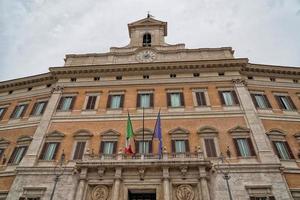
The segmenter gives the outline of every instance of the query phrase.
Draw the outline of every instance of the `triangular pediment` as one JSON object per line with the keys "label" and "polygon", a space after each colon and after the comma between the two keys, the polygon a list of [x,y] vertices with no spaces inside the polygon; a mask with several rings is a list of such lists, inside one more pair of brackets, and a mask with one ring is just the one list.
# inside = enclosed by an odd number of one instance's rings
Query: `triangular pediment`
{"label": "triangular pediment", "polygon": [[32,138],[31,136],[23,135],[24,136],[20,136],[17,140],[17,143],[29,142],[33,139]]}
{"label": "triangular pediment", "polygon": [[250,132],[250,129],[246,127],[240,126],[239,125],[235,127],[230,129],[228,132],[231,133],[239,133]]}
{"label": "triangular pediment", "polygon": [[171,130],[167,133],[174,135],[172,134],[189,134],[189,131],[186,129],[179,127],[176,128]]}
{"label": "triangular pediment", "polygon": [[10,141],[7,140],[3,138],[0,138],[0,145],[6,145],[10,144]]}
{"label": "triangular pediment", "polygon": [[165,22],[158,20],[154,19],[151,17],[146,17],[146,18],[139,20],[129,24],[128,25],[129,34],[131,35],[131,29],[139,27],[145,27],[156,26],[163,27],[164,32],[164,36],[167,36],[167,22]]}
{"label": "triangular pediment", "polygon": [[108,129],[110,130],[107,130],[101,133],[100,134],[101,137],[106,136],[120,136],[120,133],[112,129]]}
{"label": "triangular pediment", "polygon": [[300,139],[300,132],[298,132],[294,134],[294,137],[298,139]]}
{"label": "triangular pediment", "polygon": [[77,131],[73,134],[73,137],[92,137],[93,135],[89,130],[83,129],[81,129]]}

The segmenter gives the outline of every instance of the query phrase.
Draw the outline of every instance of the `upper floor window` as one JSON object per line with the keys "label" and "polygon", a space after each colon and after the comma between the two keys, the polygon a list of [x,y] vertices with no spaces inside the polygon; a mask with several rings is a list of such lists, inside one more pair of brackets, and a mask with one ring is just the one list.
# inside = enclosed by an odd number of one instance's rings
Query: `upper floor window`
{"label": "upper floor window", "polygon": [[101,156],[101,158],[106,158],[107,156],[109,157],[115,154],[116,154],[117,150],[117,143],[120,135],[121,134],[116,131],[111,129],[100,134],[101,140],[100,146],[99,153]]}
{"label": "upper floor window", "polygon": [[276,95],[275,93],[275,97],[277,101],[280,108],[286,110],[296,110],[296,108],[291,98],[289,97],[291,96],[283,95]]}
{"label": "upper floor window", "polygon": [[0,110],[0,119],[1,121],[4,116],[7,110],[7,107],[1,107]]}
{"label": "upper floor window", "polygon": [[38,101],[40,102],[36,102],[31,112],[31,115],[36,116],[42,115],[44,112],[48,102],[46,101]]}
{"label": "upper floor window", "polygon": [[149,108],[153,107],[153,93],[144,93],[140,92],[142,93],[138,93],[137,98],[137,107],[140,108]]}
{"label": "upper floor window", "polygon": [[184,153],[189,151],[189,147],[188,140],[172,140],[172,149],[174,153]]}
{"label": "upper floor window", "polygon": [[100,154],[106,154],[111,155],[109,154],[114,154],[116,153],[117,143],[116,141],[102,141],[100,145]]}
{"label": "upper floor window", "polygon": [[86,144],[86,141],[78,141],[77,140],[75,149],[74,153],[73,160],[81,160],[83,156]]}
{"label": "upper floor window", "polygon": [[108,97],[107,108],[114,109],[118,109],[123,108],[124,98],[124,94],[110,94]]}
{"label": "upper floor window", "polygon": [[143,154],[148,154],[152,153],[152,142],[151,140],[149,141],[137,141],[135,146],[136,150],[136,153]]}
{"label": "upper floor window", "polygon": [[44,145],[43,149],[40,155],[40,159],[43,160],[54,160],[56,156],[57,151],[60,143],[58,142],[46,142]]}
{"label": "upper floor window", "polygon": [[95,95],[88,95],[87,99],[86,108],[84,109],[88,110],[92,110],[95,109],[97,98],[99,96]]}
{"label": "upper floor window", "polygon": [[8,162],[10,164],[19,164],[22,159],[24,156],[27,150],[28,146],[17,146],[14,150]]}
{"label": "upper floor window", "polygon": [[189,146],[189,142],[188,137],[189,131],[180,127],[178,127],[174,129],[168,132],[171,136],[171,142],[172,152],[175,153],[185,153],[190,151]]}
{"label": "upper floor window", "polygon": [[170,92],[168,93],[167,94],[167,103],[169,107],[180,107],[184,106],[184,100],[183,93],[181,92]]}
{"label": "upper floor window", "polygon": [[143,47],[147,47],[151,46],[151,34],[149,33],[145,33],[143,36]]}
{"label": "upper floor window", "polygon": [[19,104],[21,105],[17,105],[11,115],[11,118],[15,118],[15,119],[23,117],[27,109],[28,105],[29,104]]}
{"label": "upper floor window", "polygon": [[207,126],[203,126],[205,127],[200,128],[197,133],[199,134],[201,140],[204,147],[204,153],[206,156],[207,157],[216,157],[219,155],[218,140],[218,132],[215,128]]}
{"label": "upper floor window", "polygon": [[64,111],[68,111],[72,109],[74,105],[76,97],[77,96],[63,96],[63,98],[62,96],[58,105],[57,110]]}
{"label": "upper floor window", "polygon": [[269,102],[267,97],[265,96],[267,95],[261,94],[251,94],[252,99],[255,106],[257,108],[265,109],[272,108]]}
{"label": "upper floor window", "polygon": [[222,105],[231,106],[238,105],[239,103],[238,98],[237,100],[237,96],[234,90],[230,90],[226,91],[219,91],[220,99],[221,99]]}
{"label": "upper floor window", "polygon": [[204,91],[196,91],[195,94],[196,99],[197,103],[197,106],[205,106],[207,105]]}
{"label": "upper floor window", "polygon": [[87,130],[83,129],[80,130],[76,131],[73,136],[75,141],[74,145],[73,154],[73,160],[81,160],[83,157],[85,150],[89,143],[89,141],[92,137],[94,135]]}

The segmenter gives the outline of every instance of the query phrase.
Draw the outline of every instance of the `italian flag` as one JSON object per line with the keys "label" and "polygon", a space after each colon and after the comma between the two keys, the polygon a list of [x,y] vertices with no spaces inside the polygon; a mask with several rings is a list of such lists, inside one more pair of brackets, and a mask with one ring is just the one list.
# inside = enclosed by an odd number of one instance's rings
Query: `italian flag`
{"label": "italian flag", "polygon": [[126,143],[125,152],[127,154],[134,154],[135,151],[134,146],[135,146],[134,135],[132,124],[129,113],[128,112],[127,127]]}

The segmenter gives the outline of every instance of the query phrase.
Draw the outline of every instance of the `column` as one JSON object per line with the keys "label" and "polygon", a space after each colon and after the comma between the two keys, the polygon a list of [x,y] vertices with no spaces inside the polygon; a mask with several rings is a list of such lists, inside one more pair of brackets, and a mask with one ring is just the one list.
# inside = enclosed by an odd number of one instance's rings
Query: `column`
{"label": "column", "polygon": [[115,178],[114,183],[112,195],[112,200],[119,200],[119,193],[120,189],[121,177],[122,169],[120,168],[116,168],[115,174]]}
{"label": "column", "polygon": [[45,135],[47,134],[47,132],[52,116],[55,111],[56,106],[59,100],[62,93],[63,88],[59,86],[58,86],[54,88],[53,87],[52,93],[48,101],[48,103],[44,113],[36,130],[33,136],[33,139],[30,145],[26,154],[22,160],[19,166],[28,166],[26,167],[34,166],[37,160],[39,151],[43,143]]}
{"label": "column", "polygon": [[254,146],[256,143],[256,145],[258,157],[262,163],[278,163],[279,161],[277,157],[272,150],[272,148],[265,133],[266,133],[262,122],[258,116],[256,112],[256,109],[253,103],[249,92],[247,88],[246,89],[246,84],[244,80],[238,79],[233,80],[233,81],[235,88],[235,90],[239,99],[241,106],[244,110],[246,119],[251,130],[254,142]]}
{"label": "column", "polygon": [[79,183],[77,187],[75,200],[82,200],[83,198],[85,186],[86,177],[87,175],[87,170],[88,172],[87,168],[84,168],[83,170],[82,168],[79,179]]}
{"label": "column", "polygon": [[164,167],[163,170],[163,194],[164,198],[162,199],[166,200],[170,200],[170,183],[169,178],[170,180],[169,173],[169,169],[168,167]]}
{"label": "column", "polygon": [[206,172],[204,167],[199,167],[199,175],[201,190],[202,200],[210,200],[209,187],[208,189],[207,177]]}

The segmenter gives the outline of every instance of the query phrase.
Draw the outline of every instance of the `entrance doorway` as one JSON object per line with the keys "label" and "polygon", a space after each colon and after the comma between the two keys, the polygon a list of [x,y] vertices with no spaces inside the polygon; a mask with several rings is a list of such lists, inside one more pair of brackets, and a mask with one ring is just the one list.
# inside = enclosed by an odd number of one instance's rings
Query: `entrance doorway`
{"label": "entrance doorway", "polygon": [[128,200],[156,200],[156,195],[155,191],[149,190],[129,190],[128,193]]}

